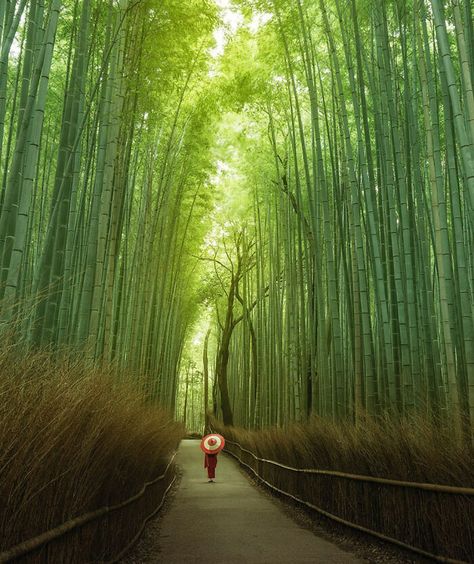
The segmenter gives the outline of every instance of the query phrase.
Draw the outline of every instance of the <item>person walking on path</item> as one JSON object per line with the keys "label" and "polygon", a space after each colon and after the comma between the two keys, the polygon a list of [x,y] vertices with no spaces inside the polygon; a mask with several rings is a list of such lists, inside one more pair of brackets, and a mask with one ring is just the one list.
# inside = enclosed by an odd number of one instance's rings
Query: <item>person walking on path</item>
{"label": "person walking on path", "polygon": [[217,465],[217,455],[225,447],[225,438],[216,433],[205,436],[202,440],[200,446],[205,455],[204,462],[204,466],[207,470],[208,478],[208,482],[214,482],[215,476],[215,469]]}
{"label": "person walking on path", "polygon": [[214,482],[215,474],[215,469],[217,465],[217,454],[207,454],[206,452],[205,456],[204,467],[207,468],[208,480],[208,482]]}

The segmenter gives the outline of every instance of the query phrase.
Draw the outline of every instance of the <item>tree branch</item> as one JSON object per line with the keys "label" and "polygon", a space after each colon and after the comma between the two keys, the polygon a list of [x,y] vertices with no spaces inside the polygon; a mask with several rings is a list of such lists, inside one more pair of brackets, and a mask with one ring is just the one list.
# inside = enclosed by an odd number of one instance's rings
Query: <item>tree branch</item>
{"label": "tree branch", "polygon": [[232,270],[227,266],[216,258],[205,257],[201,256],[193,255],[189,255],[199,260],[211,262],[219,264],[219,265],[225,269],[231,274],[232,274]]}

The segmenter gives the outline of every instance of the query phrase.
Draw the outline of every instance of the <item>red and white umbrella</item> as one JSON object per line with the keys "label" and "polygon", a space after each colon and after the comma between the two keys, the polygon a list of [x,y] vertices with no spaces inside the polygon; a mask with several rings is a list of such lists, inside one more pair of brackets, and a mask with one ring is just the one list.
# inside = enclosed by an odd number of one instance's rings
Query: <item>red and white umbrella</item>
{"label": "red and white umbrella", "polygon": [[201,441],[200,446],[203,452],[207,454],[215,454],[219,452],[224,448],[225,444],[225,440],[223,436],[219,434],[214,433],[205,436]]}

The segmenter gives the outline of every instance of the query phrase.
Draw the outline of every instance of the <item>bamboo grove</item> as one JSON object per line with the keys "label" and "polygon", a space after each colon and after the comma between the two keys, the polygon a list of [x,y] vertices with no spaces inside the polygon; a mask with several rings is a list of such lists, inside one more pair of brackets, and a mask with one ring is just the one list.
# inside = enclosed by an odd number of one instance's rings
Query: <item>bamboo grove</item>
{"label": "bamboo grove", "polygon": [[[177,406],[196,423],[203,398],[226,423],[255,427],[306,420],[312,413],[337,421],[360,422],[365,416],[405,416],[415,412],[469,437],[474,419],[474,89],[474,29],[472,0],[185,0],[6,0],[0,3],[0,183],[1,330],[25,347],[80,351],[91,363],[111,363],[140,379],[152,396],[168,407]],[[230,13],[237,25],[227,25],[223,50],[214,45]],[[194,326],[205,336],[198,351],[189,344]]]}
{"label": "bamboo grove", "polygon": [[[266,14],[268,23],[255,32],[243,31],[229,48],[227,70],[240,94],[236,101],[247,122],[229,139],[240,146],[237,159],[246,162],[245,175],[253,200],[246,221],[225,237],[233,253],[222,253],[219,267],[224,297],[218,303],[216,374],[225,422],[257,427],[303,420],[312,413],[338,420],[358,421],[367,415],[405,416],[417,412],[469,435],[474,415],[473,269],[474,167],[474,38],[472,2],[334,0],[249,3]],[[236,69],[229,66],[239,56],[246,60]]]}
{"label": "bamboo grove", "polygon": [[122,0],[1,0],[0,9],[0,149],[1,210],[0,223],[2,328],[27,348],[82,351],[91,362],[105,361],[144,377],[143,385],[166,406],[174,405],[177,372],[185,330],[192,316],[189,291],[193,272],[183,258],[199,235],[200,224],[191,224],[191,215],[206,206],[207,195],[202,187],[209,163],[200,152],[200,141],[206,134],[206,122],[199,117],[212,109],[204,88],[199,87],[200,77],[206,69],[205,50],[212,45],[212,30],[216,12],[213,4]]}

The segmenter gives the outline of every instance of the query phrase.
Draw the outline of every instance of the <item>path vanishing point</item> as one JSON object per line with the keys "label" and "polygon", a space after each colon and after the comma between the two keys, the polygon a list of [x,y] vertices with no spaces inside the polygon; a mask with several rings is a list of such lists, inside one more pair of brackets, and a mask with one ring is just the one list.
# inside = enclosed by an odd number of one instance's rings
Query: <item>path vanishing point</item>
{"label": "path vanishing point", "polygon": [[239,468],[237,462],[224,454],[219,456],[215,483],[208,483],[203,464],[203,457],[198,441],[184,440],[181,444],[177,459],[183,473],[182,481],[168,511],[162,518],[155,557],[149,561],[170,563],[245,564],[296,564],[303,563],[346,564],[361,563],[358,559],[326,540],[299,526],[271,499],[252,485]]}

